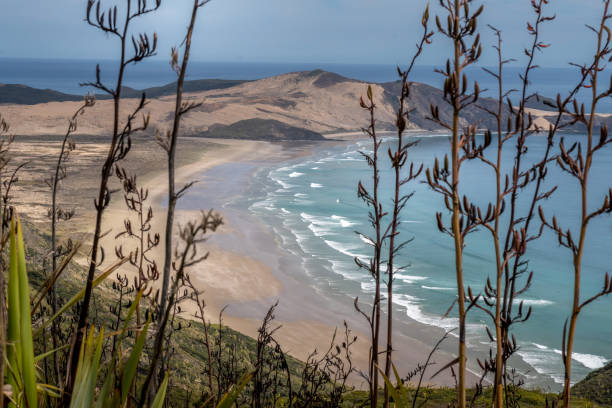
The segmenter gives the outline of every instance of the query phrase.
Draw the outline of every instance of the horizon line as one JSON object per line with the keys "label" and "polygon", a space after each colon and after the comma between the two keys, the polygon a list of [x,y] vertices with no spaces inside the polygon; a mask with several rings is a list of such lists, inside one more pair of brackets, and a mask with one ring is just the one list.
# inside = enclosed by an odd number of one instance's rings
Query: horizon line
{"label": "horizon line", "polygon": [[[300,61],[258,61],[236,60],[195,60],[189,61],[193,63],[208,64],[267,64],[308,65],[315,66],[319,64],[345,66],[377,66],[394,67],[408,65],[409,62],[392,63],[388,62],[374,63],[352,62],[340,62],[318,61],[314,62]],[[33,57],[9,56],[0,56],[0,60],[20,60],[43,61],[72,62],[114,62],[119,59],[105,58],[73,58],[59,57],[55,58]],[[547,65],[539,64],[539,68],[550,69],[576,69],[576,67],[571,65],[569,62],[565,65]],[[169,63],[169,59],[153,57],[146,62],[162,62]],[[415,67],[436,67],[444,65],[442,61],[440,64],[416,64]],[[524,67],[524,64],[507,64],[506,68],[519,68]],[[488,65],[484,64],[474,66],[474,68],[487,67],[495,67],[495,64]]]}

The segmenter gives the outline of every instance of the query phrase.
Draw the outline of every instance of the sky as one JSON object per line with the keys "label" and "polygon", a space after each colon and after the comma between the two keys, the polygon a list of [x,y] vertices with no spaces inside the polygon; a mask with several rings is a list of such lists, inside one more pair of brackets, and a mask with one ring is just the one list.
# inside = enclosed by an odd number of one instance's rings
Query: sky
{"label": "sky", "polygon": [[[193,59],[198,61],[249,62],[311,62],[361,64],[402,64],[409,60],[420,32],[420,16],[427,2],[422,0],[213,0],[201,10],[194,37]],[[84,19],[86,0],[2,0],[0,18],[0,57],[76,59],[113,59],[118,57],[116,40],[87,25]],[[598,23],[602,10],[602,0],[550,0],[549,13],[557,16],[556,20],[546,25],[542,39],[552,44],[540,60],[542,66],[566,66],[569,61],[584,62],[593,51],[593,35],[584,25]],[[481,64],[494,65],[493,38],[487,24],[492,24],[503,31],[505,55],[522,60],[524,47],[530,42],[525,28],[527,19],[532,19],[529,0],[475,0],[474,4],[484,4],[485,10],[481,17],[479,29],[485,46]],[[155,14],[139,20],[134,29],[150,32],[156,31],[160,39],[157,59],[168,59],[172,46],[182,42],[192,0],[163,0],[162,6]],[[424,65],[442,65],[450,48],[448,43],[437,33],[433,44],[427,48],[419,62]],[[125,4],[126,0],[103,0],[102,5]],[[432,5],[432,16],[442,11]]]}

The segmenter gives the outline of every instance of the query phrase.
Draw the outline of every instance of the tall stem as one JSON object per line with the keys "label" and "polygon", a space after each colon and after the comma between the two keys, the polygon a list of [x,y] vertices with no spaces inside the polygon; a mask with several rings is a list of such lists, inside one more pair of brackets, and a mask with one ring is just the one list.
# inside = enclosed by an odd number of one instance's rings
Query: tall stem
{"label": "tall stem", "polygon": [[[463,242],[460,221],[459,174],[459,129],[460,97],[458,88],[462,69],[460,60],[461,52],[461,39],[455,34],[454,43],[454,79],[457,88],[453,95],[453,111],[451,152],[452,166],[452,231],[454,239],[456,276],[459,314],[459,326],[458,361],[459,368],[458,379],[457,400],[459,408],[465,408],[466,404],[466,336],[465,329],[465,294],[463,278]],[[454,26],[457,31],[460,26],[460,0],[454,0]]]}
{"label": "tall stem", "polygon": [[503,391],[502,380],[504,364],[503,353],[503,343],[504,339],[502,334],[501,311],[503,276],[503,272],[499,234],[499,222],[501,214],[502,197],[501,184],[501,162],[503,146],[502,128],[503,110],[503,63],[501,48],[502,44],[500,32],[497,32],[498,40],[497,46],[498,58],[498,96],[496,124],[497,124],[497,154],[495,166],[496,186],[496,198],[495,217],[493,234],[493,238],[495,250],[496,268],[496,291],[495,314],[496,350],[495,371],[493,396],[495,408],[503,408]]}
{"label": "tall stem", "polygon": [[579,241],[577,249],[574,252],[574,283],[572,311],[566,345],[564,366],[565,364],[565,372],[563,394],[563,402],[565,407],[569,408],[570,404],[571,380],[572,358],[576,328],[579,314],[581,310],[580,290],[581,282],[581,274],[582,262],[588,225],[590,219],[588,211],[588,182],[594,153],[593,146],[593,133],[595,116],[598,99],[597,86],[598,74],[600,70],[600,63],[602,51],[602,42],[608,12],[609,2],[606,1],[597,39],[597,49],[594,66],[591,75],[591,89],[592,95],[590,115],[587,127],[587,147],[586,158],[582,175],[580,179],[581,193],[581,224]]}
{"label": "tall stem", "polygon": [[374,106],[372,101],[372,109],[370,110],[372,129],[372,137],[374,145],[373,162],[373,179],[374,184],[373,188],[375,223],[375,233],[376,235],[374,275],[375,281],[375,295],[373,309],[374,316],[373,327],[372,352],[371,365],[370,369],[372,382],[371,403],[372,408],[378,407],[378,390],[379,376],[378,372],[379,350],[380,314],[380,274],[382,245],[381,232],[381,210],[378,197],[379,181],[378,156],[378,151],[380,143],[378,140],[375,128]]}
{"label": "tall stem", "polygon": [[197,15],[198,8],[201,7],[200,0],[194,0],[190,22],[185,40],[185,45],[183,58],[177,82],[175,109],[173,126],[167,153],[168,165],[168,205],[165,230],[165,256],[162,280],[162,288],[160,308],[161,312],[166,309],[170,276],[172,260],[172,240],[175,209],[178,198],[175,188],[175,164],[176,148],[183,108],[183,89],[190,53],[191,41]]}
{"label": "tall stem", "polygon": [[92,293],[94,277],[98,262],[98,256],[103,214],[106,207],[105,203],[108,192],[108,183],[111,173],[114,160],[114,156],[119,136],[119,118],[121,95],[123,81],[126,64],[126,37],[130,20],[131,8],[131,0],[127,0],[127,4],[126,17],[121,37],[121,55],[119,63],[119,69],[115,88],[113,96],[113,129],[112,138],[104,164],[101,171],[100,184],[98,193],[96,213],[96,219],[91,252],[90,262],[87,277],[83,302],[81,306],[75,338],[75,342],[71,351],[72,355],[68,373],[66,392],[67,395],[71,394],[74,384],[75,376],[79,359],[79,352],[82,343],[87,322]]}

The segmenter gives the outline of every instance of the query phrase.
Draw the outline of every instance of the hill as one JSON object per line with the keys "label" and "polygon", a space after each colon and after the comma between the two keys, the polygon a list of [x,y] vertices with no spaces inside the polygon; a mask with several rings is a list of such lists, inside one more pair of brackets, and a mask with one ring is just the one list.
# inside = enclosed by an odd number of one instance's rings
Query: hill
{"label": "hill", "polygon": [[603,405],[612,405],[612,361],[605,366],[588,374],[583,380],[574,385],[573,390],[574,395],[596,402]]}
{"label": "hill", "polygon": [[253,118],[239,121],[230,125],[212,125],[206,131],[199,135],[203,137],[230,139],[259,140],[273,141],[288,140],[306,140],[310,141],[317,140],[326,140],[322,135],[316,132],[288,125],[277,120]]}
{"label": "hill", "polygon": [[49,89],[38,89],[29,87],[24,85],[14,84],[0,84],[0,104],[22,104],[29,105],[37,103],[72,101],[78,101],[83,99],[83,96],[72,95]]}
{"label": "hill", "polygon": [[[203,79],[199,80],[187,80],[184,84],[184,92],[202,92],[217,89],[225,89],[250,81],[241,80],[209,79]],[[174,95],[176,92],[176,81],[162,86],[147,88],[143,90],[138,90],[126,87],[123,92],[125,97],[130,98],[139,98],[143,92],[150,98],[158,98],[163,96]]]}
{"label": "hill", "polygon": [[[18,84],[0,84],[0,104],[8,104],[31,105],[50,102],[81,101],[84,96],[63,93],[52,89],[40,89]],[[241,80],[209,79],[185,81],[184,86],[184,92],[198,92],[207,91],[215,89],[224,89],[244,83],[249,81]],[[176,94],[176,81],[162,86],[147,88],[142,90],[126,87],[122,87],[122,96],[128,98],[139,98],[143,92],[150,98],[158,98],[164,96]],[[110,99],[109,95],[96,95],[97,99],[102,100]]]}

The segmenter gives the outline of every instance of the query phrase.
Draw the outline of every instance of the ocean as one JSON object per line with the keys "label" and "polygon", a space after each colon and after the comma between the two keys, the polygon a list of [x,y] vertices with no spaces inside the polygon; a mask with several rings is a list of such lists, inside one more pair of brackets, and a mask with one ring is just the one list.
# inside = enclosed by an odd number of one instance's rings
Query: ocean
{"label": "ocean", "polygon": [[[365,300],[372,297],[374,286],[368,273],[355,267],[354,257],[367,260],[373,250],[357,232],[371,236],[366,205],[357,198],[356,190],[359,179],[368,185],[370,171],[359,152],[371,150],[370,142],[363,140],[316,153],[311,157],[294,161],[272,169],[261,169],[255,176],[259,194],[248,198],[248,209],[273,229],[280,238],[283,247],[301,259],[305,271],[322,290],[345,294]],[[436,226],[435,213],[443,208],[442,198],[431,190],[421,178],[407,186],[406,192],[415,192],[403,213],[400,231],[402,239],[414,239],[399,255],[399,264],[407,266],[397,276],[395,284],[395,317],[413,319],[426,325],[451,329],[457,327],[457,317],[441,318],[455,298],[454,250],[451,238],[439,232]],[[515,326],[514,333],[520,345],[518,356],[533,368],[524,372],[530,386],[537,386],[547,377],[559,385],[563,378],[561,347],[563,324],[570,311],[573,276],[569,251],[558,246],[556,236],[546,230],[541,239],[533,243],[526,255],[534,275],[532,287],[519,298],[534,309],[532,316],[526,323]],[[610,344],[612,333],[609,311],[612,307],[612,298],[604,298],[584,309],[577,331],[573,380],[577,381],[612,359]],[[610,270],[612,254],[609,248],[612,236],[612,218],[604,215],[591,225],[585,256],[582,289],[585,298],[601,289],[605,272]],[[464,263],[466,284],[476,293],[481,293],[487,276],[494,277],[493,248],[488,232],[480,231],[468,236]],[[560,185],[553,197],[543,205],[547,214],[554,215],[567,226],[575,229],[579,215],[577,183],[552,164],[545,183],[549,187]],[[492,200],[495,189],[493,174],[485,164],[470,161],[462,169],[462,191],[476,203],[485,204]],[[431,166],[435,157],[448,150],[448,137],[443,135],[414,135],[419,144],[410,150],[409,160]],[[605,195],[609,186],[609,170],[612,166],[612,149],[604,149],[594,164],[591,180],[590,198],[593,209]],[[468,320],[468,347],[485,352],[491,345],[483,328],[491,323],[484,313],[472,311]],[[381,190],[387,210],[391,206],[392,176],[390,165],[383,165]],[[539,158],[546,144],[543,137],[532,137],[528,146],[527,161]],[[389,138],[380,148],[383,153],[395,139]],[[504,157],[506,170],[513,163],[509,154]],[[568,143],[583,136],[566,136]]]}
{"label": "ocean", "polygon": [[[11,84],[20,84],[43,89],[51,89],[71,94],[85,94],[90,89],[82,87],[78,84],[95,80],[96,63],[101,65],[101,76],[104,81],[112,79],[116,72],[117,66],[116,61],[27,59],[0,58],[0,83]],[[259,79],[291,72],[321,69],[366,82],[378,83],[398,80],[395,65],[371,64],[337,64],[309,62],[305,63],[260,63],[238,62],[212,62],[192,61],[189,66],[188,79],[241,79],[246,80]],[[129,67],[124,85],[136,89],[141,89],[168,84],[176,80],[176,76],[167,61],[159,60],[149,60]],[[568,91],[577,78],[578,72],[576,68],[570,67],[547,68],[542,67],[531,72],[531,93],[537,92],[543,96],[555,98],[558,92]],[[411,77],[411,81],[422,82],[440,88],[442,84],[442,76],[433,70],[442,66],[416,66]],[[477,80],[485,95],[496,95],[497,82],[479,66],[466,70],[471,80]],[[519,76],[522,72],[521,67],[506,66],[504,77],[506,90],[522,88]],[[600,112],[612,113],[612,101],[608,98],[600,102]],[[586,101],[589,96],[588,88],[580,92],[580,101]],[[603,78],[609,78],[612,71],[609,69],[601,74]],[[604,81],[602,87],[608,84]]]}

